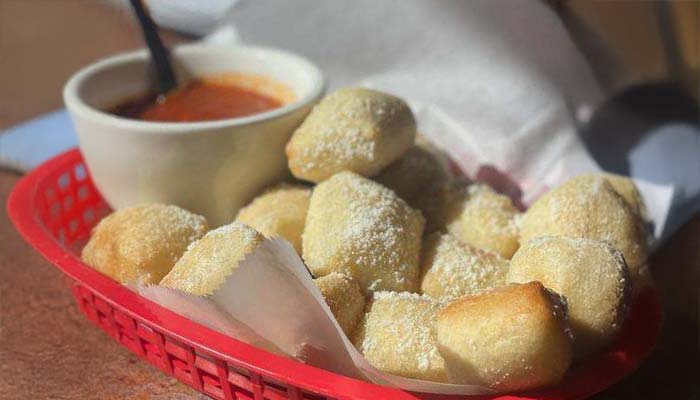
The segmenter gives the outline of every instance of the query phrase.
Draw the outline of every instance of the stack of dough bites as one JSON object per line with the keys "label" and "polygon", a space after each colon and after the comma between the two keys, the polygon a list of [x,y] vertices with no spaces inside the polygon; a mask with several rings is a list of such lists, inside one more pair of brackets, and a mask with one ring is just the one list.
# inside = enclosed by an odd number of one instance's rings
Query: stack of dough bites
{"label": "stack of dough bites", "polygon": [[[541,197],[523,214],[508,197],[485,185],[458,180],[449,172],[447,159],[432,145],[416,135],[416,123],[408,104],[395,96],[367,89],[347,88],[335,91],[322,100],[293,134],[286,148],[290,172],[303,183],[283,183],[269,188],[243,208],[232,223],[207,233],[204,219],[177,207],[157,205],[119,211],[98,225],[82,257],[87,263],[123,282],[135,279],[205,296],[215,290],[246,255],[262,243],[265,237],[280,237],[291,244],[304,261],[338,325],[372,366],[385,372],[409,378],[448,383],[484,385],[500,391],[517,391],[555,384],[563,378],[571,364],[604,349],[619,332],[634,291],[650,283],[646,260],[645,207],[635,186],[628,178],[611,175],[587,175],[576,177]],[[158,238],[148,231],[157,226]]]}
{"label": "stack of dough bites", "polygon": [[[586,238],[607,242],[622,252],[625,259],[630,277],[638,288],[647,284],[650,279],[647,266],[646,235],[645,227],[640,213],[643,209],[638,192],[634,188],[633,182],[627,180],[628,185],[620,185],[618,176],[614,187],[608,177],[599,175],[581,175],[546,193],[533,204],[522,219],[521,238],[522,243],[543,236],[561,236]],[[625,188],[621,193],[619,188]]]}
{"label": "stack of dough bites", "polygon": [[[516,289],[513,295],[495,295],[491,304],[503,303],[505,317],[498,319],[471,307],[458,307],[444,319],[447,327],[454,324],[457,335],[442,343],[435,330],[442,309],[465,297],[476,298],[506,285],[509,259],[518,248],[518,226],[520,214],[509,198],[484,185],[468,185],[453,179],[446,164],[429,144],[416,140],[415,124],[409,108],[404,102],[390,95],[364,89],[341,89],[324,99],[295,133],[287,146],[290,168],[295,177],[316,183],[311,196],[302,241],[302,257],[317,280],[333,312],[358,349],[374,367],[392,374],[429,381],[483,384],[505,390],[526,388],[554,382],[561,377],[569,366],[572,351],[564,305],[554,302],[541,290],[538,297]],[[506,348],[500,358],[476,357],[475,370],[498,368],[499,374],[466,374],[459,365],[473,361],[451,357],[455,344],[448,340],[475,341],[475,331],[464,332],[460,324],[466,317],[494,332],[482,346],[521,339],[522,351],[512,356]],[[358,311],[356,300],[348,300],[345,308],[339,302],[340,294],[332,295],[323,279],[337,274],[353,280],[366,300],[364,315]],[[523,334],[512,322],[528,318],[539,330]],[[522,297],[521,303],[532,301],[532,308],[512,307],[512,299]],[[557,354],[561,360],[550,365],[542,360]],[[331,277],[337,286],[347,281]],[[549,340],[552,344],[546,351],[540,350]],[[353,328],[347,324],[352,320],[358,321]],[[484,347],[480,352],[486,354],[491,351]],[[519,375],[520,369],[531,371]]]}
{"label": "stack of dough bites", "polygon": [[93,230],[89,241],[82,251],[82,261],[123,284],[137,283],[150,284],[158,283],[169,272],[191,243],[200,238],[207,232],[208,226],[205,219],[179,207],[156,204],[133,207],[115,212],[101,220]]}
{"label": "stack of dough bites", "polygon": [[621,252],[605,242],[581,238],[546,236],[528,241],[516,254],[512,261],[507,278],[508,282],[521,283],[538,281],[560,294],[564,295],[568,302],[568,316],[575,339],[576,351],[580,357],[601,349],[610,341],[621,327],[628,302],[630,285],[626,265]]}

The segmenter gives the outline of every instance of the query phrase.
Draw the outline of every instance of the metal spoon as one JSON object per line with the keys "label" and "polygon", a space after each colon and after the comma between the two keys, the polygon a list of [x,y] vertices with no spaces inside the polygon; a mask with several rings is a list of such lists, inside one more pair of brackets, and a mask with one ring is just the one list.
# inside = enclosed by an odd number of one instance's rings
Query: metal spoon
{"label": "metal spoon", "polygon": [[156,25],[144,8],[142,0],[130,0],[131,5],[140,23],[146,43],[149,49],[155,68],[159,94],[164,95],[177,87],[177,82],[167,50],[163,44],[158,34]]}

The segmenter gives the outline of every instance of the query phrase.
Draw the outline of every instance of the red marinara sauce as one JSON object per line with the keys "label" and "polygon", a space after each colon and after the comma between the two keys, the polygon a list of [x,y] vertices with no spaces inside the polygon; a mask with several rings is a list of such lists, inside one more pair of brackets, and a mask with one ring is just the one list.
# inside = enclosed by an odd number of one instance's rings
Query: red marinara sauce
{"label": "red marinara sauce", "polygon": [[109,110],[110,113],[127,118],[158,122],[189,122],[219,120],[246,116],[271,110],[283,106],[282,101],[246,88],[230,84],[200,80],[193,80],[164,96],[149,94],[129,100]]}

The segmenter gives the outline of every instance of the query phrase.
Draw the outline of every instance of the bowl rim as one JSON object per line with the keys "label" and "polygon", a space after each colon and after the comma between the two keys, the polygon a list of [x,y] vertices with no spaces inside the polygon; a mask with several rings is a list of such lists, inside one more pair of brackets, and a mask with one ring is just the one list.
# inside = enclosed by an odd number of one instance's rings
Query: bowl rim
{"label": "bowl rim", "polygon": [[319,67],[308,59],[298,54],[271,47],[231,44],[225,45],[199,42],[176,46],[171,51],[176,55],[184,55],[204,50],[250,54],[260,57],[281,57],[300,66],[311,79],[310,89],[300,97],[290,103],[268,111],[241,117],[207,121],[185,122],[164,122],[144,121],[117,116],[88,105],[80,96],[79,91],[83,84],[98,73],[109,69],[148,59],[150,53],[144,48],[106,57],[81,68],[70,77],[63,88],[63,100],[70,113],[103,124],[110,124],[116,127],[146,133],[168,133],[173,134],[212,130],[249,125],[278,118],[294,112],[318,100],[325,89],[325,79]]}

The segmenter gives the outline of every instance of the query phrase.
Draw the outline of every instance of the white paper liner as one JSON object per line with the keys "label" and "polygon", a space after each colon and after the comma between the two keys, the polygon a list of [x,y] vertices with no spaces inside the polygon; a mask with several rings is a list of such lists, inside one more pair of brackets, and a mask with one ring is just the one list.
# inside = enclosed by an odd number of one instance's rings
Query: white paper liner
{"label": "white paper liner", "polygon": [[[482,138],[465,128],[435,105],[416,102],[410,102],[418,123],[419,130],[454,162],[464,174],[471,178],[489,183],[499,191],[508,195],[516,201],[526,206],[530,205],[541,195],[548,190],[577,175],[588,172],[601,172],[600,168],[587,153],[578,136],[565,132],[543,135],[529,134],[514,140],[510,140],[495,148],[485,148],[481,145],[493,139]],[[653,225],[652,234],[652,249],[664,230],[674,193],[673,185],[661,185],[633,177],[647,208],[649,222]],[[506,153],[518,152],[509,158],[510,165],[496,165],[492,163],[499,151]],[[496,176],[480,173],[486,167],[491,167],[513,184],[505,184]]]}
{"label": "white paper liner", "polygon": [[291,245],[282,239],[268,239],[253,252],[247,256],[227,278],[222,286],[206,298],[198,297],[158,286],[142,286],[137,289],[141,295],[196,322],[259,347],[273,348],[314,366],[351,377],[368,380],[380,384],[417,392],[466,395],[495,393],[490,389],[482,386],[443,384],[404,378],[384,373],[373,368],[355,348],[344,334],[301,260]]}

